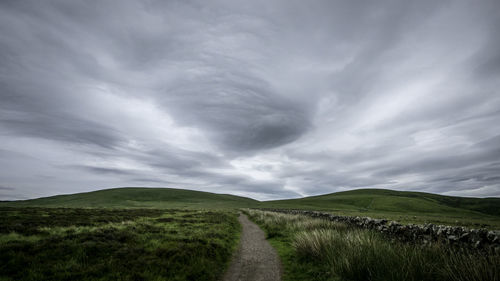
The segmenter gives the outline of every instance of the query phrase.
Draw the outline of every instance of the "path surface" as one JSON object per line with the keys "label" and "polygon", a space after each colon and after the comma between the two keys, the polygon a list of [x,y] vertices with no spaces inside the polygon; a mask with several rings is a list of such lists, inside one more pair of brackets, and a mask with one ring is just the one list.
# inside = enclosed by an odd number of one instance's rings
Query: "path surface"
{"label": "path surface", "polygon": [[242,231],[239,249],[232,261],[230,266],[224,277],[223,281],[277,281],[281,280],[281,264],[278,255],[265,238],[265,234],[257,225],[250,221],[246,215],[240,214],[239,221],[242,226]]}

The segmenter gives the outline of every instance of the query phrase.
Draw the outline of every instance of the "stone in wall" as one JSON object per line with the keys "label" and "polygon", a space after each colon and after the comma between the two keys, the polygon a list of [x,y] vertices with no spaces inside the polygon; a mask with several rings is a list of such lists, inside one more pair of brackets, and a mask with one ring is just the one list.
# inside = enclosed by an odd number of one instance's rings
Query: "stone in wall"
{"label": "stone in wall", "polygon": [[437,242],[464,247],[468,247],[487,251],[500,252],[500,231],[487,230],[483,228],[479,229],[473,229],[457,226],[450,226],[430,224],[420,225],[412,224],[404,225],[394,221],[389,221],[385,219],[375,219],[368,217],[363,217],[341,216],[328,213],[314,211],[300,210],[274,209],[261,209],[261,210],[292,214],[296,214],[305,215],[310,217],[327,219],[332,221],[344,223],[348,225],[365,229],[371,229],[405,242],[428,244],[428,243]]}

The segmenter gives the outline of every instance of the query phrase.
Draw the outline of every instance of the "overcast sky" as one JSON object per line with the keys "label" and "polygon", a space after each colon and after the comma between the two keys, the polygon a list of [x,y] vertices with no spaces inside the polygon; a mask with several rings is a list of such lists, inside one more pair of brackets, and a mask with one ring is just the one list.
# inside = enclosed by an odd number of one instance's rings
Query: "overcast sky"
{"label": "overcast sky", "polygon": [[49,1],[2,0],[0,6],[0,200],[22,199],[124,186],[154,186],[183,188],[241,195],[263,200],[307,196],[359,188],[384,188],[466,196],[500,196],[500,1],[334,1],[330,0],[194,1],[183,0]]}

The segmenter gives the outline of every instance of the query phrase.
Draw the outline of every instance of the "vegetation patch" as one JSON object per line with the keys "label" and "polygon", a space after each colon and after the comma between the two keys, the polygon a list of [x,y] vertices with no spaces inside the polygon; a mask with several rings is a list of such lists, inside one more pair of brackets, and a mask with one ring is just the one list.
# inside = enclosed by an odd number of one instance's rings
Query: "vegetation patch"
{"label": "vegetation patch", "polygon": [[2,219],[0,226],[0,280],[218,280],[227,266],[239,236],[240,228],[235,212],[192,210],[138,210],[78,209],[8,208],[2,208],[0,212]]}
{"label": "vegetation patch", "polygon": [[500,280],[500,253],[491,254],[465,249],[452,248],[447,245],[435,243],[425,246],[388,240],[379,233],[369,230],[350,228],[344,224],[311,217],[254,210],[247,210],[248,216],[265,230],[272,245],[278,250],[285,268],[285,280],[361,280],[365,281],[414,280],[448,280],[452,281],[467,280]]}
{"label": "vegetation patch", "polygon": [[465,226],[471,228],[486,228],[490,230],[500,230],[500,198],[470,198],[446,196],[428,193],[399,191],[376,189],[361,189],[296,199],[269,201],[261,202],[248,198],[224,194],[218,194],[189,190],[165,188],[115,188],[103,190],[19,201],[0,201],[0,207],[37,207],[96,208],[109,208],[128,209],[132,208],[165,209],[165,211],[172,209],[217,209],[254,208],[289,209],[296,209],[327,212],[338,215],[367,217],[397,221],[403,224],[427,224]]}
{"label": "vegetation patch", "polygon": [[379,189],[361,189],[303,198],[262,202],[259,208],[292,209],[297,209],[328,212],[337,215],[369,217],[397,221],[401,223],[428,224],[426,223],[462,226],[473,228],[500,229],[500,198],[473,198],[446,196],[429,193],[398,191]]}

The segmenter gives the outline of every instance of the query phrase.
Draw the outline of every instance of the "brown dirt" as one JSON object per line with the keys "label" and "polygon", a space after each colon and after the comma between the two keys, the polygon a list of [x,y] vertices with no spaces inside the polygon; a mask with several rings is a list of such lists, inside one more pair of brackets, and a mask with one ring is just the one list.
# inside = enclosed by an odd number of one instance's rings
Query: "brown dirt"
{"label": "brown dirt", "polygon": [[242,232],[239,249],[234,257],[228,270],[224,276],[223,281],[277,281],[281,280],[282,270],[281,264],[278,256],[276,252],[265,238],[265,234],[257,225],[250,221],[246,215],[240,214],[239,221],[242,226]]}

